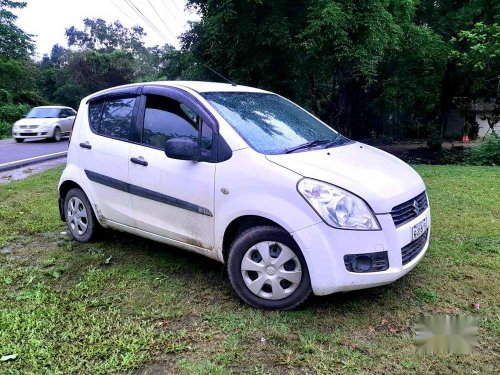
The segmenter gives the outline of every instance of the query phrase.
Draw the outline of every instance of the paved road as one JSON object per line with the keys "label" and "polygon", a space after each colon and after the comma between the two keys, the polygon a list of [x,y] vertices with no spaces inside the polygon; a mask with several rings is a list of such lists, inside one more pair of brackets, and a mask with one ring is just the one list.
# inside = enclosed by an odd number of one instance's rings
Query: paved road
{"label": "paved road", "polygon": [[68,150],[68,139],[64,139],[60,142],[54,142],[46,140],[28,140],[23,143],[16,143],[14,139],[8,139],[4,140],[0,140],[0,164],[42,156]]}

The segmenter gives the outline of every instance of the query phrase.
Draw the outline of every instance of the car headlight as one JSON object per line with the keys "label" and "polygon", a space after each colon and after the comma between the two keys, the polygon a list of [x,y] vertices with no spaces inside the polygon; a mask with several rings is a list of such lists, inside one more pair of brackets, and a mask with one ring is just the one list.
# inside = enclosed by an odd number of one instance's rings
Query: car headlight
{"label": "car headlight", "polygon": [[342,229],[361,230],[379,230],[381,229],[377,219],[369,206],[359,197],[347,191],[324,182],[307,178],[305,178],[299,181],[297,188],[300,193],[326,223],[336,228]]}

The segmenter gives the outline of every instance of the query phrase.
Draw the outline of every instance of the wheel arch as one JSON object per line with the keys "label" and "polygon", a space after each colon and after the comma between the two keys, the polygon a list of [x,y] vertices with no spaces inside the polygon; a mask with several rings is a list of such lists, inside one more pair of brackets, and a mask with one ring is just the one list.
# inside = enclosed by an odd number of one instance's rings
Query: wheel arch
{"label": "wheel arch", "polygon": [[282,229],[290,234],[288,230],[274,220],[267,218],[263,216],[255,215],[244,215],[233,219],[226,228],[223,235],[222,244],[222,255],[224,263],[227,263],[228,256],[230,247],[233,242],[239,234],[252,227],[263,225],[269,225],[277,227]]}
{"label": "wheel arch", "polygon": [[[77,188],[83,191],[90,203],[95,216],[97,217],[92,197],[87,190],[83,185],[78,183],[72,179],[66,179],[59,184],[58,190],[59,196],[58,201],[60,218],[64,222],[66,221],[65,217],[64,208],[64,202],[67,194],[72,188]],[[99,223],[99,219],[98,220]]]}

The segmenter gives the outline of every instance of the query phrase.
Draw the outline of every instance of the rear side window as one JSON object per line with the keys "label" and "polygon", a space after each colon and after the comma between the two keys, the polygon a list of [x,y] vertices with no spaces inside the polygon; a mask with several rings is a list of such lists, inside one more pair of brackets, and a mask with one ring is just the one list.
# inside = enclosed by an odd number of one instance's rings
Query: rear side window
{"label": "rear side window", "polygon": [[122,99],[118,99],[106,101],[103,104],[101,119],[99,129],[99,134],[121,139],[128,139],[133,120],[133,112],[136,98],[124,98]]}
{"label": "rear side window", "polygon": [[127,140],[134,121],[134,110],[136,98],[122,98],[118,99],[111,99],[89,104],[89,122],[93,131],[101,135]]}
{"label": "rear side window", "polygon": [[100,102],[91,102],[89,105],[89,123],[92,130],[97,133],[98,131],[102,105],[104,103]]}

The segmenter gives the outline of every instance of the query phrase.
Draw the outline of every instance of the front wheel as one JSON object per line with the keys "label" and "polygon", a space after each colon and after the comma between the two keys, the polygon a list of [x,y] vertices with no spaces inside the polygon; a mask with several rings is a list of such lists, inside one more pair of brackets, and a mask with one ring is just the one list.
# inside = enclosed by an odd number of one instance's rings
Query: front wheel
{"label": "front wheel", "polygon": [[245,231],[235,240],[231,246],[228,258],[228,273],[231,284],[234,290],[243,301],[255,307],[267,309],[292,309],[297,307],[307,299],[311,292],[311,287],[308,269],[302,253],[290,234],[281,228],[270,226],[258,226]]}
{"label": "front wheel", "polygon": [[24,141],[24,139],[22,138],[15,138],[15,141],[18,143],[23,143]]}
{"label": "front wheel", "polygon": [[98,230],[99,223],[98,223],[88,198],[82,190],[78,188],[74,188],[69,191],[66,196],[64,202],[64,211],[66,223],[69,230],[74,239],[80,242],[88,242],[94,239]]}

